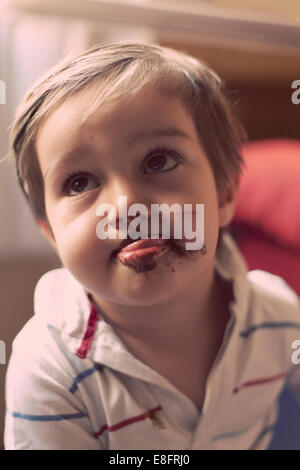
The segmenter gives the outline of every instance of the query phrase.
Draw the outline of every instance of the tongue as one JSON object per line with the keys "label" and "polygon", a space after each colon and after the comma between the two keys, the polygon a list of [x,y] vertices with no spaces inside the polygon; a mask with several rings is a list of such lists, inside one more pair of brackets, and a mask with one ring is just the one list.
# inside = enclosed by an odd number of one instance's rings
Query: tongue
{"label": "tongue", "polygon": [[119,253],[126,252],[130,252],[151,247],[160,246],[166,245],[169,241],[168,239],[140,239],[123,248]]}

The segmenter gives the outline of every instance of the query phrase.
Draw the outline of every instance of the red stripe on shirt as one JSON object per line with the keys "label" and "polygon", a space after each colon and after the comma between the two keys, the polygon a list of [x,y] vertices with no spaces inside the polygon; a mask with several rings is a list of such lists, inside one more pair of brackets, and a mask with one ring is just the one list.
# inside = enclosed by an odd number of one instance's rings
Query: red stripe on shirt
{"label": "red stripe on shirt", "polygon": [[93,436],[98,437],[106,430],[110,432],[116,431],[120,429],[121,428],[145,419],[149,417],[153,417],[156,412],[162,409],[161,405],[157,406],[157,407],[147,411],[139,415],[129,418],[111,426],[107,426],[106,424],[101,427],[99,431],[95,432]]}
{"label": "red stripe on shirt", "polygon": [[76,355],[81,358],[85,358],[87,353],[89,350],[91,346],[96,328],[97,322],[99,319],[99,313],[93,302],[91,302],[91,310],[88,321],[87,327],[80,346],[76,351]]}
{"label": "red stripe on shirt", "polygon": [[237,393],[239,391],[243,388],[250,386],[260,385],[277,380],[285,377],[286,375],[286,373],[285,372],[273,376],[267,377],[262,378],[250,381],[245,382],[233,390],[233,393]]}
{"label": "red stripe on shirt", "polygon": [[108,430],[108,426],[106,424],[102,426],[99,431],[95,432],[94,435],[95,437],[99,437],[107,428]]}

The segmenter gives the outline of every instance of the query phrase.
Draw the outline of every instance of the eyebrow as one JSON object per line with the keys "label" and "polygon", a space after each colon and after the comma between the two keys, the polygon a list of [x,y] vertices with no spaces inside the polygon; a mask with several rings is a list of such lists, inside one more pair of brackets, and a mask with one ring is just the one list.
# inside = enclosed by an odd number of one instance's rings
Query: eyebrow
{"label": "eyebrow", "polygon": [[78,149],[71,150],[66,153],[59,158],[58,158],[52,163],[48,166],[43,176],[44,180],[45,180],[49,173],[50,176],[54,172],[61,167],[63,167],[71,163],[73,163],[75,157],[81,152],[85,150],[86,149],[80,148],[76,148]]}
{"label": "eyebrow", "polygon": [[143,140],[147,138],[154,137],[166,136],[171,137],[181,137],[189,139],[191,139],[191,136],[179,129],[175,127],[170,127],[168,128],[162,129],[152,130],[148,132],[144,132],[134,135],[129,141],[130,144],[134,143],[138,141]]}
{"label": "eyebrow", "polygon": [[[192,139],[192,137],[183,131],[175,127],[168,127],[168,128],[152,130],[148,132],[143,132],[136,134],[128,140],[128,144],[131,145],[145,139],[159,137],[163,136],[168,137],[181,137],[187,139]],[[54,161],[46,170],[44,176],[44,180],[48,174],[48,173],[52,173],[58,168],[67,164],[68,164],[68,161],[72,161],[77,154],[83,151],[81,147],[68,152],[61,157]]]}

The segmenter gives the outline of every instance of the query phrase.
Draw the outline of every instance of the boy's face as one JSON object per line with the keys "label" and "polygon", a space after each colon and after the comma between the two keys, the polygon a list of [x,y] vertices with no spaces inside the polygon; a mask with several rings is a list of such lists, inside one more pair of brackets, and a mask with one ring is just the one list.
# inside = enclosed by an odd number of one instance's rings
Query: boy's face
{"label": "boy's face", "polygon": [[[220,226],[226,225],[232,217],[236,190],[224,190],[222,195],[217,193],[213,172],[206,156],[199,143],[195,126],[192,119],[179,99],[169,97],[150,87],[145,88],[128,104],[125,100],[104,104],[81,125],[80,120],[90,104],[96,88],[82,91],[59,106],[42,124],[36,137],[36,149],[44,181],[46,212],[54,237],[47,226],[41,222],[41,227],[57,251],[64,264],[78,281],[97,298],[124,305],[147,306],[164,301],[176,295],[193,282],[204,284],[213,271],[216,245]],[[144,204],[151,215],[151,204],[188,204],[204,204],[204,249],[194,252],[184,250],[186,240],[175,240],[158,256],[149,260],[145,271],[140,264],[134,266],[123,264],[122,259],[111,256],[124,239],[98,239],[95,229],[99,221],[96,211],[100,204],[108,203],[116,208],[117,218],[119,196],[127,196],[127,208],[136,203]],[[155,130],[176,129],[187,135],[151,135]],[[158,145],[167,149],[154,152],[150,158],[149,151]]]}

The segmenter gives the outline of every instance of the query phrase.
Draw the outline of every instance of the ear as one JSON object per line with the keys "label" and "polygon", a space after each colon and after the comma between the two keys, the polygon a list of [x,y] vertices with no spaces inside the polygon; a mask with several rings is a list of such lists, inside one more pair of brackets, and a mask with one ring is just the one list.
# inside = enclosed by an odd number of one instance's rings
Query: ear
{"label": "ear", "polygon": [[47,220],[40,219],[36,219],[37,222],[43,234],[48,241],[53,247],[56,252],[57,252],[57,248],[56,241],[50,226]]}
{"label": "ear", "polygon": [[225,187],[218,191],[219,216],[219,226],[222,227],[227,226],[231,221],[234,215],[236,201],[239,189],[240,175],[236,174],[233,178],[231,183],[226,184]]}

